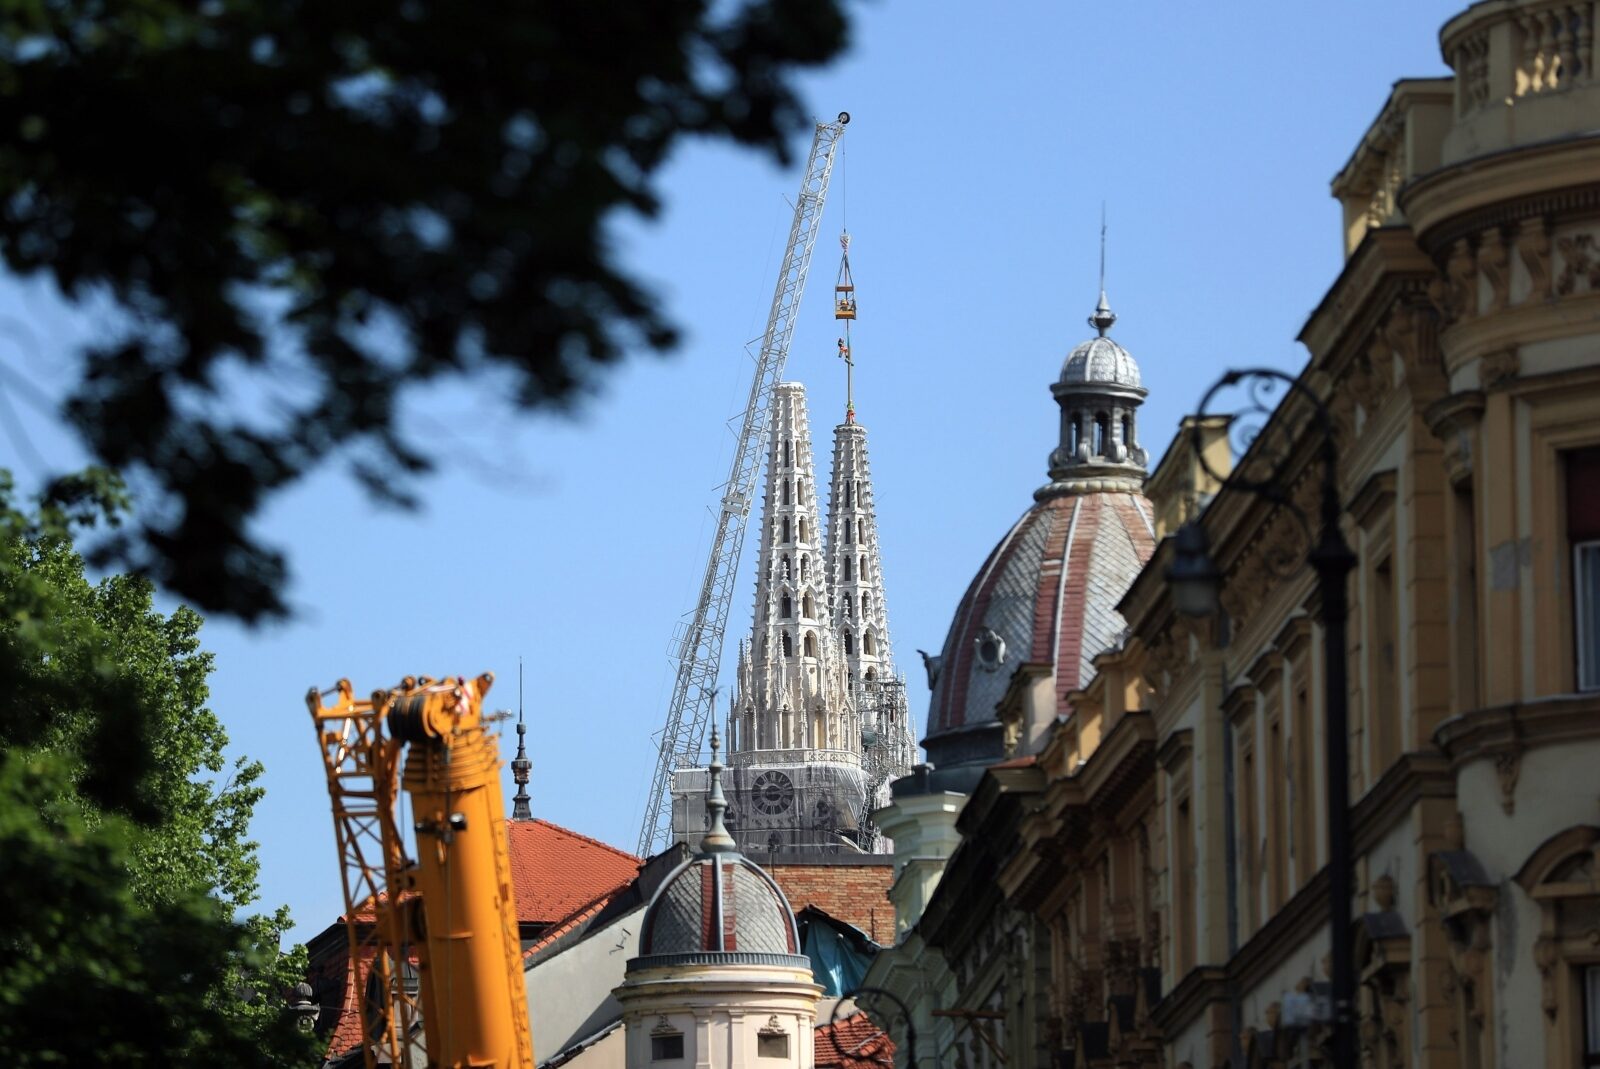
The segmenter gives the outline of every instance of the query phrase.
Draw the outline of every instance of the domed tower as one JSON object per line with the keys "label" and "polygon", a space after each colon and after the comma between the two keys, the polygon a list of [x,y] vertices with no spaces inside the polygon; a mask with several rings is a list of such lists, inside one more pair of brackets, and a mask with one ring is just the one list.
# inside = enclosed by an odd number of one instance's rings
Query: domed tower
{"label": "domed tower", "polygon": [[801,951],[794,916],[784,894],[769,875],[740,852],[723,819],[728,806],[722,790],[717,734],[713,727],[707,811],[710,823],[696,854],[666,877],[645,910],[640,933],[640,955],[627,963],[625,982],[613,992],[623,1007],[627,1067],[637,1069],[665,1062],[722,1069],[760,1064],[773,1069],[809,1069],[814,1063],[813,1041],[817,1001],[823,990],[814,981],[810,960]]}
{"label": "domed tower", "polygon": [[[1013,524],[983,564],[958,605],[940,657],[928,659],[932,694],[924,749],[944,779],[963,769],[974,783],[983,768],[1013,752],[1032,753],[1051,723],[1072,713],[1068,695],[1089,681],[1094,656],[1118,643],[1126,625],[1115,606],[1154,549],[1153,512],[1142,491],[1148,453],[1138,444],[1137,411],[1146,394],[1135,359],[1107,334],[1116,321],[1103,292],[1089,321],[1097,334],[1071,350],[1051,391],[1060,407],[1060,439],[1048,462],[1049,482],[1034,493],[1035,503]],[[1052,698],[1008,741],[995,707],[1021,671],[1040,684],[1048,676]]]}

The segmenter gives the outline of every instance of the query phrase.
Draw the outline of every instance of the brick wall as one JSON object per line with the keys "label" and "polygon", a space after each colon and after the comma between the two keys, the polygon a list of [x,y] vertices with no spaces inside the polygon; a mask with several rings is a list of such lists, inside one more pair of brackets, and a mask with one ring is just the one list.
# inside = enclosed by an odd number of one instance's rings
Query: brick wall
{"label": "brick wall", "polygon": [[788,897],[790,905],[796,913],[811,904],[835,918],[855,926],[879,943],[892,943],[895,930],[894,907],[886,895],[894,879],[893,857],[884,856],[881,862],[874,856],[870,863],[787,862],[776,858],[762,863]]}

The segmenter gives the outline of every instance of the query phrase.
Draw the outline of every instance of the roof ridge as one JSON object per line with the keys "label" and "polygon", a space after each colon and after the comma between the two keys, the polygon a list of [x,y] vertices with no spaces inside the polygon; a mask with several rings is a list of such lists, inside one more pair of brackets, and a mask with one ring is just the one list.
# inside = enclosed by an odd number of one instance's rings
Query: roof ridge
{"label": "roof ridge", "polygon": [[525,964],[529,963],[532,957],[571,932],[577,924],[595,915],[635,881],[629,879],[602,892],[554,922],[523,952],[522,957]]}
{"label": "roof ridge", "polygon": [[620,857],[639,863],[643,860],[637,856],[605,842],[542,818],[534,818],[530,823],[543,825],[549,828],[590,844],[598,846]]}

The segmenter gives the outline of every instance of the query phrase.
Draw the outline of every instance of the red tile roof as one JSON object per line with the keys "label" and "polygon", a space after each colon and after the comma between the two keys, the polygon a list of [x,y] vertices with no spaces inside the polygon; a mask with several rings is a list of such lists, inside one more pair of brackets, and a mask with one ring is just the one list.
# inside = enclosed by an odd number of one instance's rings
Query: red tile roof
{"label": "red tile roof", "polygon": [[892,1039],[870,1019],[865,1012],[859,1011],[830,1025],[819,1026],[815,1031],[815,1069],[854,1069],[870,1066],[893,1066],[895,1049]]}
{"label": "red tile roof", "polygon": [[519,922],[527,924],[554,924],[568,919],[573,913],[635,877],[642,861],[631,854],[542,819],[508,821],[509,855]]}

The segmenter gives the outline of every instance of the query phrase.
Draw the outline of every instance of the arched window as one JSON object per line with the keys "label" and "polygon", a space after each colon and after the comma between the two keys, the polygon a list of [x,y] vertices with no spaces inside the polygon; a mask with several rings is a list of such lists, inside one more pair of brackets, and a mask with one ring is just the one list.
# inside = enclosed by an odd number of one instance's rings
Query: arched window
{"label": "arched window", "polygon": [[810,593],[806,593],[803,597],[802,602],[802,614],[804,618],[815,618],[814,600]]}
{"label": "arched window", "polygon": [[808,541],[807,534],[807,520],[803,517],[798,520],[798,541],[804,543]]}
{"label": "arched window", "polygon": [[1081,417],[1075,416],[1071,420],[1069,428],[1068,449],[1073,456],[1077,455],[1082,435]]}
{"label": "arched window", "polygon": [[787,506],[791,504],[792,490],[792,480],[784,480],[782,486],[782,494],[781,496],[782,504]]}
{"label": "arched window", "polygon": [[848,544],[853,542],[853,525],[849,521],[845,521],[844,526],[844,542]]}
{"label": "arched window", "polygon": [[809,557],[806,555],[801,555],[800,560],[800,568],[799,577],[802,582],[809,580]]}
{"label": "arched window", "polygon": [[852,558],[846,555],[843,559],[843,580],[848,582],[852,580]]}
{"label": "arched window", "polygon": [[782,542],[787,543],[791,541],[791,529],[789,517],[785,516],[782,520]]}
{"label": "arched window", "polygon": [[780,579],[787,580],[791,577],[791,559],[786,553],[781,559]]}
{"label": "arched window", "polygon": [[857,540],[863,542],[865,541],[864,532],[864,520],[856,520],[856,528]]}
{"label": "arched window", "polygon": [[1124,414],[1121,419],[1122,442],[1124,446],[1131,449],[1134,445],[1132,419],[1130,415]]}
{"label": "arched window", "polygon": [[852,633],[849,631],[845,631],[843,637],[844,651],[846,655],[854,655],[854,642]]}
{"label": "arched window", "polygon": [[1109,420],[1105,413],[1098,413],[1095,418],[1093,454],[1097,456],[1106,456],[1108,447],[1110,434]]}
{"label": "arched window", "polygon": [[789,619],[792,615],[792,601],[789,595],[786,594],[782,596],[780,604],[780,619]]}
{"label": "arched window", "polygon": [[863,617],[869,616],[871,612],[871,603],[869,594],[863,593],[861,597],[861,612]]}
{"label": "arched window", "polygon": [[865,631],[862,637],[862,645],[863,653],[869,655],[875,654],[875,643],[873,635],[871,631]]}
{"label": "arched window", "polygon": [[784,447],[785,458],[784,463],[787,465],[793,465],[793,440],[785,440]]}
{"label": "arched window", "polygon": [[855,480],[848,480],[846,484],[846,499],[845,504],[847,508],[854,506],[855,492]]}
{"label": "arched window", "polygon": [[866,580],[868,576],[867,557],[861,554],[859,566],[859,575],[862,580]]}
{"label": "arched window", "polygon": [[783,657],[787,658],[793,656],[792,640],[789,633],[786,631],[782,633],[781,641]]}
{"label": "arched window", "polygon": [[807,632],[804,637],[804,656],[813,658],[817,656],[817,640],[814,632]]}
{"label": "arched window", "polygon": [[804,504],[805,498],[805,485],[803,479],[797,479],[795,483],[795,503],[798,505]]}

